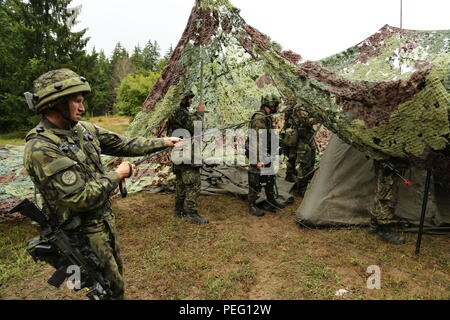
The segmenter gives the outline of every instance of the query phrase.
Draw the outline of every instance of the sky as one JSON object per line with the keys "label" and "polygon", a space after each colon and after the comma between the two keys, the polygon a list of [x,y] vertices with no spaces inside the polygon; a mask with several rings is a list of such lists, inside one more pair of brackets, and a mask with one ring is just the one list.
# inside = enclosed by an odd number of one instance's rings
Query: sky
{"label": "sky", "polygon": [[[342,51],[364,40],[386,24],[400,27],[400,0],[229,0],[233,5],[241,9],[241,15],[246,22],[269,36],[286,50],[291,50],[300,54],[306,60],[318,60]],[[83,5],[73,31],[88,28],[86,35],[91,38],[87,46],[88,51],[95,47],[97,51],[103,49],[106,55],[110,56],[117,42],[121,43],[130,53],[138,43],[142,48],[148,40],[157,41],[161,48],[161,54],[165,53],[171,45],[175,47],[180,39],[195,1],[188,0],[73,0],[71,6]],[[450,0],[403,0],[402,24],[405,29],[431,30],[450,29]]]}

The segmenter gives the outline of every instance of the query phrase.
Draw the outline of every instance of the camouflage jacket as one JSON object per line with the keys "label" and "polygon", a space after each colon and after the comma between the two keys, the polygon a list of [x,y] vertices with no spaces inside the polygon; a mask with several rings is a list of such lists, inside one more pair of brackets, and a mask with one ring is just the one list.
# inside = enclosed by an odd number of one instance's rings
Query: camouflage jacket
{"label": "camouflage jacket", "polygon": [[171,135],[177,129],[184,129],[190,132],[191,137],[194,136],[194,121],[203,121],[204,113],[198,111],[191,113],[187,108],[180,106],[175,112],[168,120],[168,134]]}
{"label": "camouflage jacket", "polygon": [[297,146],[301,144],[312,144],[312,139],[315,133],[313,125],[317,123],[315,119],[308,116],[305,111],[298,109],[294,110],[288,110],[285,114],[285,123],[283,129],[281,133],[281,137],[282,143],[289,147],[293,147]]}
{"label": "camouflage jacket", "polygon": [[[204,116],[204,112],[196,111],[192,113],[185,107],[179,106],[173,115],[169,118],[167,132],[169,136],[173,136],[173,132],[178,129],[184,129],[188,131],[191,137],[195,136],[194,127],[194,121],[203,121]],[[192,139],[192,146],[191,150],[192,150],[191,160],[193,161],[193,154],[194,150],[193,143],[194,142]],[[200,142],[202,138],[200,135],[199,137],[195,137]],[[202,165],[191,165],[197,167]],[[184,166],[189,164],[183,164]]]}
{"label": "camouflage jacket", "polygon": [[251,156],[252,152],[254,155],[257,151],[257,158],[256,158],[258,162],[263,162],[262,156],[260,153],[260,148],[261,143],[263,143],[260,139],[260,130],[267,130],[266,133],[267,133],[265,137],[267,142],[265,150],[269,156],[271,153],[271,139],[277,138],[271,134],[271,130],[275,128],[272,121],[272,117],[269,117],[262,109],[257,111],[252,115],[251,120],[252,120],[249,125],[249,129],[255,129],[257,136],[256,142],[257,142],[255,146],[250,145],[249,150]]}
{"label": "camouflage jacket", "polygon": [[80,122],[70,130],[59,129],[44,117],[36,128],[27,133],[24,154],[24,165],[37,189],[43,197],[44,203],[44,211],[49,218],[51,224],[61,226],[65,229],[71,229],[81,226],[99,223],[105,216],[112,215],[109,198],[112,191],[118,186],[120,179],[115,171],[106,173],[101,161],[100,154],[116,156],[140,156],[150,153],[156,148],[164,147],[164,139],[125,138],[89,123]]}

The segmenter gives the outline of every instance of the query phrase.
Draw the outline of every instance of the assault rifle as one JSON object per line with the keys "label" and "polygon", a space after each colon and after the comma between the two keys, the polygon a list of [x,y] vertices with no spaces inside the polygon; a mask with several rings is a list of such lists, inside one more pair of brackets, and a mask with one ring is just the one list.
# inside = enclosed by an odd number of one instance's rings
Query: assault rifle
{"label": "assault rifle", "polygon": [[86,288],[87,291],[86,296],[91,300],[97,300],[110,299],[112,295],[110,288],[109,281],[104,278],[101,271],[101,264],[98,258],[92,251],[87,244],[77,246],[75,241],[69,238],[63,230],[51,226],[42,211],[32,202],[26,199],[9,211],[9,213],[19,212],[24,216],[29,218],[38,224],[41,230],[41,236],[38,240],[34,239],[30,240],[28,251],[35,261],[43,261],[48,263],[53,266],[56,270],[47,282],[58,289],[68,276],[67,272],[69,266],[78,266],[80,269],[80,281],[74,290],[77,291]]}

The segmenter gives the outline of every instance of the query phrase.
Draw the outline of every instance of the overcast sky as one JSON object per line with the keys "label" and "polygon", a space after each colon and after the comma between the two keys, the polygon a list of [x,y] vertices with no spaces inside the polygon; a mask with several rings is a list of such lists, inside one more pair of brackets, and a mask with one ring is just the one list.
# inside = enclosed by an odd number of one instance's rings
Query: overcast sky
{"label": "overcast sky", "polygon": [[[400,0],[231,0],[232,4],[241,9],[241,16],[251,25],[281,44],[285,50],[290,49],[302,55],[304,59],[317,60],[339,52],[362,41],[386,24],[400,27]],[[158,41],[163,55],[171,45],[176,46],[186,25],[195,0],[73,0],[71,6],[82,4],[82,10],[74,30],[88,28],[87,34],[91,39],[88,44],[89,51],[94,47],[98,50],[103,49],[108,57],[111,54],[118,40],[130,53],[136,44],[144,46],[149,39]],[[403,27],[408,29],[431,30],[450,29],[450,0],[403,0]]]}

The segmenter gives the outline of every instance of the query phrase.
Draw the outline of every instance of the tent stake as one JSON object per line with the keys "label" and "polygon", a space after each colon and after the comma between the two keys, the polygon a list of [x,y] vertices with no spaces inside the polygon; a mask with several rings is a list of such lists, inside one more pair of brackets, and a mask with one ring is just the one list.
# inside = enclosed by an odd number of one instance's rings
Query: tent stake
{"label": "tent stake", "polygon": [[425,216],[426,212],[430,186],[431,174],[431,169],[427,169],[427,173],[425,186],[423,199],[421,216],[420,221],[418,237],[417,239],[416,246],[415,254],[418,255],[420,251],[421,242],[423,233],[423,231]]}

